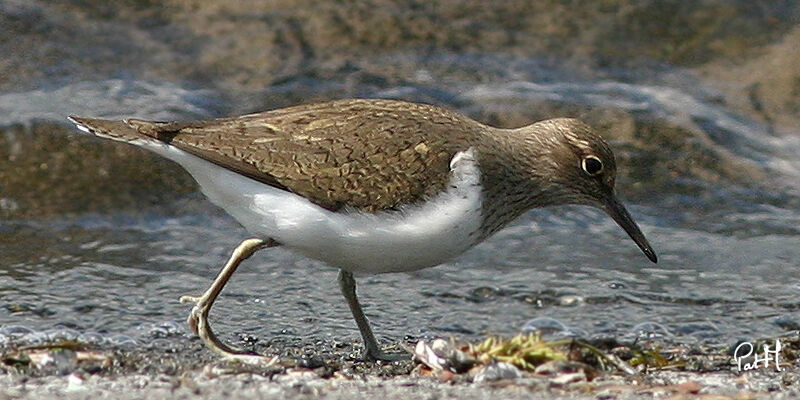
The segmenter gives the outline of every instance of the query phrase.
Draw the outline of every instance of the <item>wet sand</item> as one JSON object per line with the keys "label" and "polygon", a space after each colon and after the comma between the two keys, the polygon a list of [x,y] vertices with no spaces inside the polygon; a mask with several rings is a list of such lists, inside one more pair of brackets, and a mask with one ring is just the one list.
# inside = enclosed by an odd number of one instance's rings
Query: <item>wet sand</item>
{"label": "wet sand", "polygon": [[[696,398],[700,396],[716,399],[788,399],[797,397],[800,371],[790,360],[782,359],[782,371],[776,371],[774,364],[743,373],[738,372],[729,355],[707,348],[686,349],[682,367],[639,371],[633,375],[611,370],[588,375],[565,370],[557,373],[525,373],[519,378],[475,382],[475,373],[453,374],[432,372],[416,362],[408,361],[369,363],[357,360],[350,345],[317,342],[305,347],[307,353],[298,357],[296,346],[284,348],[280,364],[266,368],[221,362],[202,348],[198,340],[172,342],[168,349],[163,347],[140,350],[65,349],[49,352],[52,358],[36,367],[19,357],[4,353],[0,385],[4,398],[51,399],[221,398],[241,399],[250,398],[325,399],[430,398],[482,399],[489,398],[530,399],[581,399]],[[784,357],[796,357],[797,342],[784,341]],[[41,349],[27,349],[27,354],[41,353]]]}

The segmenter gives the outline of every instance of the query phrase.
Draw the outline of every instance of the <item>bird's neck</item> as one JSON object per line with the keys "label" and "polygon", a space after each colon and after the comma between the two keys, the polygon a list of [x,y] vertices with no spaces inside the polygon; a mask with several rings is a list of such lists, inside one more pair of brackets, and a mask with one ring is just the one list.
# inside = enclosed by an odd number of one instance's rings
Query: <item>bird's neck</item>
{"label": "bird's neck", "polygon": [[550,178],[554,175],[555,165],[548,144],[544,141],[532,141],[530,134],[524,136],[513,130],[496,129],[489,132],[489,140],[485,140],[477,151],[481,170],[481,186],[483,193],[482,218],[482,239],[486,238],[518,218],[530,209],[558,204],[558,198],[551,193],[555,186]]}

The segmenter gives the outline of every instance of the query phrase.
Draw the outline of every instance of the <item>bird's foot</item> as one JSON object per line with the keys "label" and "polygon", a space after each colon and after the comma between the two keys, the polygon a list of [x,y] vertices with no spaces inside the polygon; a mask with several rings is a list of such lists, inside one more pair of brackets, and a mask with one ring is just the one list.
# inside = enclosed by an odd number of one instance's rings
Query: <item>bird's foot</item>
{"label": "bird's foot", "polygon": [[277,356],[270,357],[261,355],[255,353],[234,348],[221,342],[216,336],[211,328],[207,318],[211,306],[205,300],[203,296],[199,297],[191,296],[182,296],[179,302],[186,303],[195,303],[187,320],[187,322],[194,333],[198,335],[207,347],[228,361],[238,362],[266,367],[276,364],[278,360]]}
{"label": "bird's foot", "polygon": [[180,303],[194,303],[195,305],[192,309],[188,318],[187,317],[187,322],[190,328],[194,334],[199,336],[198,327],[198,320],[200,317],[199,302],[201,301],[201,297],[185,295],[179,298]]}
{"label": "bird's foot", "polygon": [[365,361],[385,361],[389,362],[409,360],[413,356],[409,353],[403,352],[392,353],[377,349],[365,349],[364,356]]}

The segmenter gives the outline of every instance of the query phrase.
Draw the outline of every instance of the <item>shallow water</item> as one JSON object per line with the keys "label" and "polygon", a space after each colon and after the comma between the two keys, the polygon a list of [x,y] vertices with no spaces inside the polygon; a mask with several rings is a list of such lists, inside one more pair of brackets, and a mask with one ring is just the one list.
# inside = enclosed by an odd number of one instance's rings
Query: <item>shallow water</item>
{"label": "shallow water", "polygon": [[[377,334],[384,339],[450,335],[474,340],[488,333],[513,335],[537,318],[553,318],[567,327],[570,335],[635,339],[641,329],[665,336],[667,340],[727,346],[740,339],[770,336],[800,329],[800,284],[796,272],[800,255],[800,130],[796,127],[770,125],[723,103],[716,91],[682,68],[666,66],[647,74],[631,70],[581,72],[554,68],[553,62],[503,55],[471,54],[416,58],[413,54],[397,53],[373,59],[377,65],[407,64],[409,79],[401,82],[362,79],[350,84],[347,71],[330,78],[300,76],[234,96],[211,86],[128,77],[71,81],[63,76],[32,89],[0,93],[0,126],[37,126],[41,121],[61,122],[66,114],[79,114],[160,119],[210,117],[262,107],[273,98],[392,97],[447,105],[484,121],[512,124],[555,111],[586,116],[610,137],[620,159],[619,192],[659,255],[659,264],[650,264],[621,230],[600,211],[577,207],[536,210],[464,255],[440,267],[409,274],[358,277],[360,298]],[[121,343],[187,334],[184,319],[191,307],[176,301],[181,295],[202,293],[234,246],[248,235],[236,222],[195,193],[178,196],[177,204],[121,205],[118,210],[67,212],[50,209],[40,217],[13,217],[24,199],[1,187],[0,208],[12,216],[0,221],[0,344],[35,342],[50,334]],[[236,273],[211,315],[216,331],[229,341],[243,334],[264,338],[296,337],[358,339],[358,332],[335,282],[336,270],[280,249],[260,251]],[[74,135],[65,124],[53,126],[52,135]],[[14,154],[15,130],[6,129],[9,154]],[[155,187],[153,192],[169,191],[169,187]]]}
{"label": "shallow water", "polygon": [[[359,278],[360,295],[377,332],[386,338],[453,334],[472,339],[489,332],[507,335],[520,331],[528,320],[543,317],[555,318],[583,336],[629,336],[636,325],[653,321],[661,325],[679,341],[728,342],[735,339],[776,334],[797,327],[797,282],[785,279],[798,252],[792,248],[797,238],[779,235],[743,237],[657,226],[645,218],[642,227],[652,237],[662,258],[658,265],[650,265],[620,230],[598,213],[572,208],[529,215],[517,224],[447,265],[413,274],[394,274]],[[17,242],[4,241],[3,299],[6,307],[0,311],[3,325],[21,325],[39,331],[62,327],[83,333],[99,332],[106,336],[123,335],[145,341],[167,327],[176,334],[189,307],[176,302],[180,295],[201,293],[244,231],[226,216],[214,212],[211,216],[121,218],[114,216],[98,216],[60,226],[4,225],[4,236],[16,238]],[[226,334],[246,333],[259,337],[283,336],[358,337],[336,284],[334,270],[277,248],[261,252],[239,270],[213,313],[217,330]],[[634,213],[642,216],[646,209],[634,207]]]}

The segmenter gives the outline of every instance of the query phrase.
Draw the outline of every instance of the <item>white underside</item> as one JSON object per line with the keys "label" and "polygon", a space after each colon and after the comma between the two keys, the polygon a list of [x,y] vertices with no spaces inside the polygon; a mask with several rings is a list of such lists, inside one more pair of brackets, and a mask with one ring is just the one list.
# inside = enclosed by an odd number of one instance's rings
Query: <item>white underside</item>
{"label": "white underside", "polygon": [[355,273],[381,273],[410,271],[438,265],[462,253],[477,242],[481,220],[482,195],[479,184],[479,170],[472,149],[458,153],[451,162],[451,180],[448,190],[423,204],[410,206],[400,210],[375,214],[354,211],[344,212],[332,212],[316,205],[301,196],[261,183],[223,168],[164,143],[144,140],[132,143],[155,152],[180,164],[196,179],[205,195],[216,205],[222,208],[235,218],[252,234],[262,238],[272,238],[286,247],[304,255]]}

